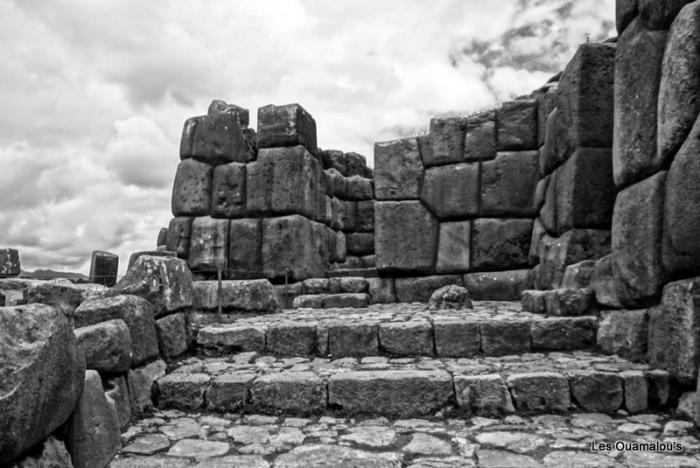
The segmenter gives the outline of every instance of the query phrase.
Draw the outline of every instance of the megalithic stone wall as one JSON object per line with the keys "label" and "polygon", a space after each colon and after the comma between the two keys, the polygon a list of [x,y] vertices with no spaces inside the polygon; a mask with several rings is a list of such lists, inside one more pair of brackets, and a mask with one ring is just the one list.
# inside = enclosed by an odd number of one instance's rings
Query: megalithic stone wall
{"label": "megalithic stone wall", "polygon": [[298,104],[261,107],[258,112],[258,132],[248,128],[249,115],[247,110],[221,101],[213,101],[207,115],[188,119],[184,125],[180,150],[181,161],[176,172],[172,200],[173,217],[165,234],[165,247],[187,261],[194,274],[206,278],[215,276],[220,269],[225,279],[266,278],[273,280],[298,281],[307,278],[324,276],[333,262],[346,263],[349,254],[373,263],[373,191],[372,172],[361,155],[336,151],[321,151],[316,144],[316,125],[314,119]]}

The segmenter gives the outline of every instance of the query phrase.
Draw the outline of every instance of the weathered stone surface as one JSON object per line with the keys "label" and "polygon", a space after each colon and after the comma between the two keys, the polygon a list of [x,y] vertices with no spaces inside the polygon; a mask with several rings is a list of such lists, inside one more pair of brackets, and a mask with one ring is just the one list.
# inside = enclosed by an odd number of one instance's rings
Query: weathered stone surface
{"label": "weathered stone surface", "polygon": [[528,254],[528,258],[530,265],[536,265],[543,259],[546,248],[552,243],[553,238],[547,235],[546,231],[542,222],[541,218],[537,217],[534,222],[530,244],[530,248]]}
{"label": "weathered stone surface", "polygon": [[346,179],[347,186],[346,193],[346,197],[350,200],[371,200],[373,197],[373,184],[371,179],[370,179],[355,175]]}
{"label": "weathered stone surface", "polygon": [[198,273],[207,272],[215,272],[219,270],[225,271],[227,264],[229,236],[229,221],[222,219],[216,219],[209,217],[200,217],[194,219],[192,226],[188,264],[191,270]]}
{"label": "weathered stone surface", "polygon": [[97,324],[111,320],[122,319],[126,324],[130,334],[131,364],[136,365],[158,355],[158,343],[154,317],[154,307],[143,298],[131,295],[121,295],[113,297],[90,299],[82,303],[75,311],[75,326],[79,328]]}
{"label": "weathered stone surface", "polygon": [[257,161],[246,166],[246,208],[248,213],[255,214],[274,214],[279,215],[300,214],[312,219],[320,214],[318,204],[318,194],[323,190],[321,178],[322,171],[320,162],[315,158],[302,146],[296,146],[291,148],[267,148],[259,151]]}
{"label": "weathered stone surface", "polygon": [[166,241],[166,250],[175,252],[179,258],[187,259],[189,252],[191,230],[193,218],[185,217],[176,217],[170,221],[168,229],[168,235]]}
{"label": "weathered stone surface", "polygon": [[539,468],[544,466],[531,457],[520,454],[516,454],[503,450],[479,450],[479,463],[484,468],[501,468],[505,466],[511,467],[528,468]]}
{"label": "weathered stone surface", "polygon": [[303,294],[295,297],[292,302],[292,308],[316,308],[318,309],[323,308],[323,301],[326,295],[318,294]]}
{"label": "weathered stone surface", "polygon": [[[700,98],[697,93],[700,88],[700,77],[695,72],[700,66],[700,4],[693,3],[683,8],[671,27],[664,56],[659,95],[658,122],[658,157],[665,162],[670,161],[684,142],[695,122],[700,111]],[[684,5],[687,0],[657,3]]]}
{"label": "weathered stone surface", "polygon": [[360,232],[374,232],[374,200],[365,200],[363,201],[358,201],[357,205],[356,224],[356,229]]}
{"label": "weathered stone surface", "polygon": [[207,326],[200,329],[197,335],[197,345],[206,349],[220,352],[229,351],[257,351],[262,352],[265,348],[265,330],[263,327],[231,324],[229,325],[217,325]]}
{"label": "weathered stone surface", "polygon": [[39,304],[31,304],[26,306],[6,307],[0,308],[0,373],[3,377],[0,383],[0,413],[2,421],[0,425],[0,464],[8,463],[44,439],[67,420],[77,404],[82,388],[85,371],[85,360],[79,349],[68,317],[57,308]]}
{"label": "weathered stone surface", "polygon": [[622,305],[629,308],[648,305],[656,301],[666,280],[662,259],[662,233],[664,213],[664,192],[666,173],[662,172],[620,191],[617,197],[613,217],[612,238],[613,261],[612,270],[616,293]]}
{"label": "weathered stone surface", "polygon": [[334,150],[321,150],[320,155],[321,159],[324,169],[333,170],[343,176],[347,171],[347,166],[345,157],[343,152],[339,150]]}
{"label": "weathered stone surface", "polygon": [[324,308],[363,308],[368,306],[370,302],[370,298],[368,294],[364,293],[342,293],[336,294],[324,295],[322,302]]}
{"label": "weathered stone surface", "polygon": [[246,165],[238,163],[230,163],[217,166],[213,170],[213,175],[211,191],[211,213],[212,217],[231,218],[240,217],[245,215],[246,205]]}
{"label": "weathered stone surface", "polygon": [[468,289],[472,299],[479,301],[485,300],[508,301],[518,301],[521,297],[522,292],[529,288],[529,269],[513,270],[497,272],[493,272],[471,273],[463,275],[464,285]]}
{"label": "weathered stone surface", "polygon": [[533,290],[526,290],[521,293],[521,304],[524,311],[540,314],[546,314],[546,301],[545,299],[549,291]]}
{"label": "weathered stone surface", "polygon": [[316,122],[310,114],[298,104],[289,104],[280,106],[268,105],[258,109],[258,121],[257,144],[258,148],[271,148],[301,145],[307,148],[310,152],[315,154],[317,150]]}
{"label": "weathered stone surface", "polygon": [[464,158],[464,148],[467,119],[463,117],[449,117],[445,118],[432,118],[430,121],[430,140],[432,144],[432,151],[428,154],[423,154],[423,162],[426,167],[431,166],[462,162]]}
{"label": "weathered stone surface", "polygon": [[[221,282],[221,294],[220,301],[223,310],[241,312],[275,312],[279,310],[279,305],[274,287],[267,280],[260,279],[256,280],[227,280]],[[195,281],[193,284],[194,298],[193,304],[197,309],[212,310],[217,309],[219,304],[219,281]]]}
{"label": "weathered stone surface", "polygon": [[196,128],[199,122],[204,119],[204,116],[199,116],[195,117],[192,117],[186,120],[183,126],[183,130],[180,143],[180,158],[184,160],[193,156],[193,145]]}
{"label": "weathered stone surface", "polygon": [[653,369],[650,371],[645,372],[648,386],[649,405],[653,407],[665,407],[669,404],[671,397],[671,376],[668,371],[660,369]]}
{"label": "weathered stone surface", "polygon": [[378,278],[367,278],[368,288],[371,303],[375,304],[380,303],[393,303],[397,301],[396,296],[395,284],[393,278],[380,277]]}
{"label": "weathered stone surface", "polygon": [[576,288],[574,289],[586,288],[590,286],[592,276],[595,268],[596,262],[592,260],[585,260],[575,264],[569,265],[566,267],[561,286],[563,288]]}
{"label": "weathered stone surface", "polygon": [[646,356],[647,342],[647,327],[648,323],[647,310],[625,310],[621,311],[610,311],[603,313],[601,321],[598,328],[597,337],[598,346],[607,353],[616,355],[632,360],[641,360]]}
{"label": "weathered stone surface", "polygon": [[538,214],[544,206],[546,197],[546,193],[551,177],[552,176],[548,175],[543,178],[539,180],[536,186],[534,198],[535,209]]}
{"label": "weathered stone surface", "polygon": [[324,466],[332,466],[339,467],[346,466],[356,468],[401,468],[401,457],[395,453],[379,453],[364,451],[353,448],[336,445],[322,445],[302,445],[278,457],[275,461],[275,468],[320,468]]}
{"label": "weathered stone surface", "polygon": [[[194,124],[191,151],[191,157],[212,165],[234,162],[246,162],[253,158],[242,130],[242,122],[238,119],[243,113],[227,112],[214,112],[202,117],[188,120],[183,130],[183,144],[188,132],[188,127]],[[181,158],[190,156],[181,154]],[[181,153],[183,148],[181,144]]]}
{"label": "weathered stone surface", "polygon": [[504,216],[534,216],[537,212],[534,201],[535,191],[539,178],[539,172],[538,163],[539,155],[537,151],[523,151],[519,152],[499,152],[495,160],[483,162],[481,166],[481,182],[480,186],[481,208],[481,215],[489,217]]}
{"label": "weathered stone surface", "polygon": [[85,375],[83,391],[75,411],[67,423],[67,432],[66,445],[71,457],[74,467],[83,468],[106,467],[121,447],[119,423],[116,411],[108,402],[104,393],[100,376],[96,371],[88,370]]}
{"label": "weathered stone surface", "polygon": [[82,302],[84,295],[84,289],[69,282],[57,281],[54,280],[50,281],[43,281],[31,284],[23,291],[24,303],[29,304],[42,304],[54,306],[69,317],[73,317],[76,307]]}
{"label": "weathered stone surface", "polygon": [[541,209],[539,218],[541,221],[543,226],[548,234],[555,235],[557,230],[556,225],[556,209],[557,205],[556,186],[556,172],[549,175],[549,181],[546,188],[544,204]]}
{"label": "weathered stone surface", "polygon": [[368,290],[367,280],[363,277],[341,277],[343,278],[332,279],[330,282],[330,287],[329,292],[334,293],[340,292],[347,293],[362,293]]}
{"label": "weathered stone surface", "polygon": [[638,15],[638,4],[639,0],[616,0],[616,28],[619,36],[626,28]]}
{"label": "weathered stone surface", "polygon": [[533,100],[519,100],[517,101],[505,102],[497,111],[496,119],[497,123],[497,149],[500,151],[531,150],[538,149],[537,102]]}
{"label": "weathered stone surface", "polygon": [[[538,149],[540,177],[544,177],[550,174],[563,162],[559,156],[560,151],[558,146],[564,146],[566,142],[559,138],[560,131],[559,128],[559,109],[555,107],[547,114],[545,126],[546,131],[543,145]],[[562,149],[562,154],[567,154]]]}
{"label": "weathered stone surface", "polygon": [[472,268],[476,270],[490,270],[513,269],[527,265],[533,223],[532,219],[501,219],[481,218],[473,221],[472,242]]}
{"label": "weathered stone surface", "polygon": [[382,350],[390,355],[409,356],[429,356],[433,355],[433,335],[431,325],[426,321],[406,321],[404,322],[391,322],[381,323],[378,328],[379,345]]}
{"label": "weathered stone surface", "polygon": [[193,439],[183,439],[174,444],[167,453],[168,457],[189,458],[194,458],[199,460],[203,460],[224,455],[228,452],[230,448],[228,442],[222,442]]}
{"label": "weathered stone surface", "polygon": [[375,195],[377,200],[396,200],[415,199],[419,198],[419,192],[423,176],[423,166],[417,140],[413,137],[381,143],[375,143],[374,149],[375,173]]}
{"label": "weathered stone surface", "polygon": [[323,255],[320,249],[325,243],[327,251],[327,242],[320,238],[321,231],[312,228],[313,221],[298,215],[277,218],[263,219],[263,246],[262,250],[263,272],[267,278],[286,278],[290,280],[302,280],[308,278],[324,276],[328,257]]}
{"label": "weathered stone surface", "polygon": [[[137,438],[131,443],[122,449],[122,453],[146,455],[152,455],[170,447],[170,440],[165,435],[159,434],[147,434]],[[134,460],[128,459],[127,463],[132,463]]]}
{"label": "weathered stone surface", "polygon": [[287,309],[292,307],[292,303],[295,297],[303,294],[303,289],[301,283],[289,283],[291,284],[276,285],[272,286],[274,287],[276,296],[281,308]]}
{"label": "weathered stone surface", "polygon": [[459,406],[473,414],[480,416],[492,416],[501,417],[508,413],[515,412],[509,391],[502,377],[497,374],[486,374],[488,375],[470,376],[455,376],[454,381],[456,397]]}
{"label": "weathered stone surface", "polygon": [[690,383],[696,379],[700,360],[700,286],[699,278],[684,280],[670,283],[664,287],[661,305],[649,309],[648,336],[648,358],[651,365],[658,368],[668,370],[672,376],[682,382]]}
{"label": "weathered stone surface", "polygon": [[469,291],[465,288],[454,284],[453,284],[438,288],[432,293],[428,302],[428,308],[433,310],[456,309],[472,309],[472,304]]}
{"label": "weathered stone surface", "polygon": [[16,249],[0,249],[0,278],[10,277],[19,275],[21,272],[19,254]]}
{"label": "weathered stone surface", "polygon": [[75,333],[78,344],[85,356],[87,368],[106,373],[119,373],[128,370],[131,364],[132,343],[130,331],[124,320],[116,319],[76,329]]}
{"label": "weathered stone surface", "polygon": [[[338,322],[328,324],[326,328],[328,340],[328,351],[333,358],[348,356],[373,356],[378,354],[379,345],[378,340],[378,327],[376,323],[346,323]],[[319,329],[319,339],[322,334],[321,329]]]}
{"label": "weathered stone surface", "polygon": [[632,413],[644,411],[648,408],[648,386],[646,377],[642,371],[631,370],[621,372],[620,375],[623,381],[624,395],[624,407],[626,411]]}
{"label": "weathered stone surface", "polygon": [[477,322],[464,319],[455,318],[453,319],[437,319],[433,320],[433,325],[435,345],[437,354],[442,357],[446,356],[467,357],[475,356],[480,351],[480,339],[479,326]]}
{"label": "weathered stone surface", "polygon": [[578,148],[571,156],[556,172],[555,180],[557,233],[562,234],[573,228],[600,228],[609,229],[611,222],[616,193],[612,177],[612,165],[611,150],[603,148]]}
{"label": "weathered stone surface", "polygon": [[599,304],[613,308],[621,308],[622,306],[617,295],[612,270],[614,261],[612,254],[604,256],[596,261],[590,280],[589,287],[595,291],[596,299]]}
{"label": "weathered stone surface", "polygon": [[291,321],[276,324],[269,327],[266,333],[266,352],[278,355],[287,356],[304,356],[314,354],[317,349],[317,327],[315,323],[307,323]]}
{"label": "weathered stone surface", "polygon": [[346,246],[348,254],[360,256],[374,254],[374,234],[367,232],[357,232],[355,233],[350,233],[346,234]]}
{"label": "weathered stone surface", "polygon": [[416,416],[430,414],[446,405],[453,395],[452,380],[449,374],[444,371],[399,370],[397,371],[358,371],[338,373],[331,376],[328,386],[329,404],[339,406],[343,412],[351,414],[381,414],[399,417],[406,416]]}
{"label": "weathered stone surface", "polygon": [[493,356],[498,356],[516,354],[528,352],[531,346],[530,333],[530,327],[528,321],[511,320],[513,321],[494,321],[484,322],[480,324],[481,342],[481,349],[486,355]]}
{"label": "weathered stone surface", "polygon": [[406,201],[402,202],[377,202],[375,209],[375,246],[377,258],[377,270],[385,272],[405,271],[428,272],[434,267],[438,241],[439,229],[438,221],[423,205],[420,201]]}
{"label": "weathered stone surface", "polygon": [[613,175],[616,186],[624,187],[641,180],[658,171],[663,165],[663,161],[657,153],[657,114],[659,87],[662,71],[662,63],[667,31],[651,31],[645,28],[640,20],[636,19],[627,27],[618,40],[615,64],[615,81],[614,132],[616,136],[613,143]]}
{"label": "weathered stone surface", "polygon": [[186,159],[179,164],[177,170],[173,187],[172,198],[172,211],[175,216],[204,216],[209,214],[210,208],[210,196],[212,176],[212,169],[210,165],[191,159]]}
{"label": "weathered stone surface", "polygon": [[131,404],[126,375],[121,375],[105,378],[103,381],[106,397],[114,402],[120,430],[125,430],[129,425],[131,417]]}
{"label": "weathered stone surface", "polygon": [[417,302],[428,303],[433,293],[437,290],[446,286],[452,285],[463,286],[461,275],[442,275],[440,276],[432,276],[400,278],[395,278],[395,285],[398,302],[407,302],[405,303]]}
{"label": "weathered stone surface", "polygon": [[[700,244],[695,233],[700,227],[700,217],[694,208],[700,200],[700,192],[694,176],[700,168],[697,155],[700,150],[700,119],[698,119],[684,144],[678,152],[669,169],[665,185],[665,196],[663,212],[663,264],[669,273],[679,277],[684,276],[690,276],[700,273],[699,263],[700,257]],[[649,220],[647,224],[657,225]],[[655,203],[659,198],[654,198]]]}
{"label": "weathered stone surface", "polygon": [[338,197],[345,198],[347,190],[347,183],[346,179],[339,171],[334,168],[325,169],[323,175],[326,192],[330,197]]}
{"label": "weathered stone surface", "polygon": [[458,222],[445,222],[440,224],[436,271],[439,273],[451,273],[467,271],[470,269],[470,245],[471,221],[460,221]]}
{"label": "weathered stone surface", "polygon": [[574,318],[562,317],[553,317],[531,322],[531,331],[532,347],[536,349],[554,350],[583,349],[593,346],[596,342],[596,335],[597,321],[595,317],[578,317]]}
{"label": "weathered stone surface", "polygon": [[622,380],[617,374],[611,373],[591,371],[578,371],[571,376],[571,393],[576,403],[585,410],[593,412],[611,413],[619,409],[623,402],[624,392],[623,394]]}
{"label": "weathered stone surface", "polygon": [[340,220],[339,229],[340,229],[346,232],[352,232],[356,230],[357,216],[357,202],[353,201],[338,201],[339,213]]}
{"label": "weathered stone surface", "polygon": [[164,249],[154,250],[138,251],[134,252],[129,256],[128,267],[127,271],[135,264],[138,259],[144,256],[165,257],[177,257],[177,252]]}
{"label": "weathered stone surface", "polygon": [[231,220],[229,229],[228,262],[228,277],[232,279],[245,279],[260,276],[262,271],[262,220],[258,219],[238,219]]}
{"label": "weathered stone surface", "polygon": [[545,306],[548,315],[559,316],[570,316],[591,315],[596,313],[597,309],[595,301],[595,295],[592,289],[587,288],[579,289],[574,289],[568,288],[566,289],[557,289],[549,291],[545,296]]}
{"label": "weathered stone surface", "polygon": [[119,256],[105,251],[94,251],[92,255],[89,279],[91,283],[101,284],[108,287],[115,286],[119,263]]}
{"label": "weathered stone surface", "polygon": [[143,366],[133,368],[129,370],[127,377],[132,414],[136,416],[142,415],[144,411],[153,407],[152,394],[152,388],[155,381],[166,374],[166,363],[159,359]]}
{"label": "weathered stone surface", "polygon": [[248,401],[249,397],[249,390],[252,383],[255,378],[255,374],[250,374],[237,372],[235,373],[226,373],[213,377],[208,388],[205,393],[205,398],[207,410],[212,411],[236,411],[244,408]]}
{"label": "weathered stone surface", "polygon": [[339,232],[331,230],[328,236],[329,240],[330,262],[345,262],[347,255],[347,241],[346,236],[343,232]]}
{"label": "weathered stone surface", "polygon": [[544,253],[544,257],[541,261],[542,268],[540,282],[536,286],[541,289],[555,289],[560,287],[565,273],[566,266],[577,263],[584,260],[600,258],[610,253],[610,231],[590,229],[572,229],[552,242]]}
{"label": "weathered stone surface", "polygon": [[313,372],[282,372],[259,376],[252,384],[251,391],[251,400],[254,407],[270,411],[300,414],[310,414],[317,413],[326,408],[326,387],[323,381]]}
{"label": "weathered stone surface", "polygon": [[564,375],[550,372],[532,372],[534,373],[514,374],[506,378],[516,408],[520,410],[538,412],[551,411],[560,412],[567,411],[571,403],[568,379]]}
{"label": "weathered stone surface", "polygon": [[[578,50],[563,72],[557,91],[557,103],[558,113],[556,127],[558,137],[557,148],[559,160],[563,161],[579,147],[610,148],[613,142],[613,118],[615,61],[616,47],[610,43],[587,43],[579,46]],[[609,152],[607,166],[611,166]],[[606,176],[611,176],[612,168]],[[612,179],[608,182],[612,185]]]}
{"label": "weathered stone surface", "polygon": [[73,468],[73,466],[70,455],[67,450],[64,442],[55,438],[50,436],[25,456],[14,461],[8,468]]}
{"label": "weathered stone surface", "polygon": [[160,353],[167,358],[172,358],[178,356],[186,351],[189,346],[189,339],[187,331],[185,314],[181,312],[162,317],[156,321],[156,329],[158,338]]}
{"label": "weathered stone surface", "polygon": [[348,177],[358,176],[369,179],[373,178],[374,175],[372,170],[367,167],[367,161],[366,157],[355,152],[349,152],[344,154],[345,166],[345,172],[342,174]]}
{"label": "weathered stone surface", "polygon": [[425,176],[421,188],[420,198],[427,207],[441,220],[446,220],[477,215],[479,210],[479,176],[480,168],[478,163],[463,163],[461,164],[449,165],[429,168],[425,172]]}
{"label": "weathered stone surface", "polygon": [[168,312],[172,312],[184,308],[192,306],[193,302],[192,276],[184,260],[167,257],[141,256],[111,291],[115,294],[129,294],[143,297],[154,305],[156,317]]}
{"label": "weathered stone surface", "polygon": [[474,115],[468,117],[466,131],[464,141],[464,160],[469,161],[488,160],[496,157],[496,133],[495,114],[494,110]]}
{"label": "weathered stone surface", "polygon": [[676,17],[685,5],[694,0],[665,0],[661,1],[655,0],[639,0],[639,16],[646,27],[656,30],[656,29],[663,30],[669,29],[674,21]]}
{"label": "weathered stone surface", "polygon": [[545,144],[546,134],[546,128],[547,118],[556,107],[557,105],[558,81],[546,83],[544,86],[534,92],[533,95],[537,100],[538,106],[538,143],[541,147]]}
{"label": "weathered stone surface", "polygon": [[209,375],[202,373],[171,373],[162,377],[157,380],[157,399],[159,408],[174,408],[193,411],[202,409],[204,404],[204,393],[208,385],[211,378]]}
{"label": "weathered stone surface", "polygon": [[232,114],[236,116],[241,127],[244,128],[249,125],[249,110],[233,104],[228,104],[224,101],[214,99],[210,104],[208,108],[207,115],[222,114]]}

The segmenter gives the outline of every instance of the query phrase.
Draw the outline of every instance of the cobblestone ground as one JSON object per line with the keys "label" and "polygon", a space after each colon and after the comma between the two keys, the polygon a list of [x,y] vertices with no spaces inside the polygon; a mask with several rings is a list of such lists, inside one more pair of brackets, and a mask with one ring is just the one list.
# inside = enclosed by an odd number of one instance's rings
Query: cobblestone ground
{"label": "cobblestone ground", "polygon": [[579,413],[566,415],[510,416],[500,419],[477,417],[469,419],[448,419],[444,418],[391,420],[384,418],[361,420],[326,417],[306,418],[280,418],[266,415],[208,414],[170,410],[157,412],[133,425],[122,435],[124,447],[112,466],[116,468],[133,467],[179,467],[183,466],[259,468],[268,467],[436,467],[529,467],[533,466],[570,467],[700,467],[700,442],[691,422],[670,418],[666,415],[650,413],[628,415],[621,411],[612,416],[596,413]]}

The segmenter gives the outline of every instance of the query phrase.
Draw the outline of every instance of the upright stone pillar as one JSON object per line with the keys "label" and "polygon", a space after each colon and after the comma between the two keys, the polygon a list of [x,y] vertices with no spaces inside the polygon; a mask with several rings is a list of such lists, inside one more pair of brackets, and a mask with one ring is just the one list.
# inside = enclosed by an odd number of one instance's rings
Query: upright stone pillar
{"label": "upright stone pillar", "polygon": [[119,262],[119,258],[117,255],[103,251],[94,251],[92,254],[90,273],[90,282],[104,285],[108,287],[111,287],[115,285],[118,271]]}

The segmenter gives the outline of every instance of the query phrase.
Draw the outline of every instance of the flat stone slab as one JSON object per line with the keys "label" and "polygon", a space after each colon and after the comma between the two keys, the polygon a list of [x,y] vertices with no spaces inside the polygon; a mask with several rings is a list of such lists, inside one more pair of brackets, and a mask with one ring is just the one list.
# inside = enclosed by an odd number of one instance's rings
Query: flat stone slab
{"label": "flat stone slab", "polygon": [[[517,468],[550,466],[603,467],[651,466],[698,466],[700,462],[700,442],[690,422],[676,419],[667,414],[607,415],[596,413],[576,413],[564,415],[521,416],[511,415],[500,418],[470,417],[433,417],[406,419],[351,419],[327,416],[302,418],[249,414],[186,413],[175,410],[156,411],[148,418],[137,421],[122,435],[124,447],[111,466],[116,468],[151,467],[246,468],[351,466],[356,467],[411,467],[415,468],[498,467],[512,466]],[[200,430],[200,435],[177,441],[168,439],[166,433],[187,415]],[[632,445],[641,442],[652,444],[680,444],[680,449],[667,451],[635,450]],[[623,444],[622,451],[604,447],[617,442]]]}

